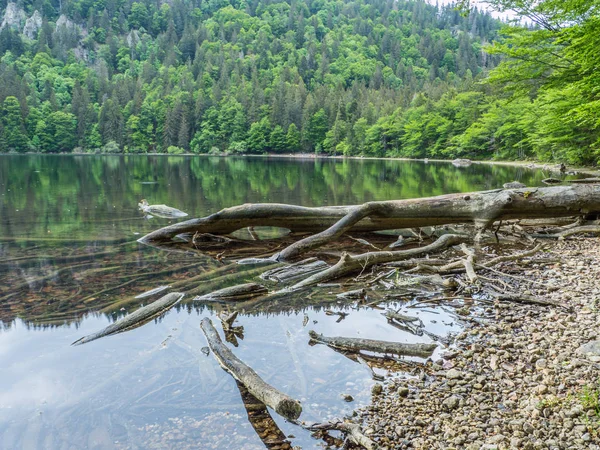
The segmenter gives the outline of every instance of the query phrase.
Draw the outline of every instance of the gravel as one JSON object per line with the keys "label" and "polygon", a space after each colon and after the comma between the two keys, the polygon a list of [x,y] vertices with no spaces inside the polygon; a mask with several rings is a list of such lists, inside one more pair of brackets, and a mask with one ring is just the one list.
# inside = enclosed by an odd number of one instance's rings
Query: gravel
{"label": "gravel", "polygon": [[[600,409],[598,398],[600,379],[600,239],[577,238],[570,240],[553,242],[544,257],[558,262],[520,261],[518,275],[538,283],[521,283],[522,292],[560,302],[565,308],[520,304],[502,301],[492,305],[495,319],[466,328],[457,338],[455,344],[444,353],[439,361],[428,361],[426,368],[415,376],[400,375],[389,379],[381,386],[374,389],[371,405],[359,411],[364,420],[364,432],[383,449],[525,449],[600,449]],[[510,267],[507,262],[500,270],[509,271]]]}

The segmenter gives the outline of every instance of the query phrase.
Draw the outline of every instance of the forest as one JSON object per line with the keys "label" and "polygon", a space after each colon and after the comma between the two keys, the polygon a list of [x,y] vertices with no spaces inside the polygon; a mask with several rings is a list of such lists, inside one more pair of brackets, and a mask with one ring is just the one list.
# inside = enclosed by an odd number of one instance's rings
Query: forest
{"label": "forest", "polygon": [[15,3],[2,1],[0,29],[0,152],[153,153],[196,153],[227,154],[300,153],[424,158],[525,159],[552,160],[574,164],[594,164],[599,161],[600,77],[594,70],[599,65],[600,21],[594,0],[542,1],[491,0],[488,4],[496,11],[514,10],[521,22],[504,23],[468,5],[433,5],[420,1],[364,0],[345,1],[323,0],[207,0],[176,0],[168,2],[136,2],[129,0],[26,0]]}

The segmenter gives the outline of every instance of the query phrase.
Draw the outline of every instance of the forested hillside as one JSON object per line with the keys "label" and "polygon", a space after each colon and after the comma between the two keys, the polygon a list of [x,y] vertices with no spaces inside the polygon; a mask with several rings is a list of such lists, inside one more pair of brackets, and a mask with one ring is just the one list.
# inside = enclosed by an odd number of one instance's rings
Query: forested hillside
{"label": "forested hillside", "polygon": [[497,11],[512,10],[526,25],[505,25],[469,7],[435,6],[419,1],[369,0],[251,0],[180,0],[148,2],[125,0],[24,0],[17,3],[0,3],[0,151],[170,153],[285,153],[308,152],[349,155],[497,159],[533,158],[590,165],[600,161],[600,19],[596,0],[488,0],[488,5]]}
{"label": "forested hillside", "polygon": [[[370,0],[341,1],[327,0],[231,0],[185,0],[142,2],[127,0],[26,0],[16,3],[0,3],[3,17],[0,34],[0,103],[2,107],[0,151],[68,152],[72,151],[202,153],[320,152],[353,155],[451,156],[459,152],[415,129],[420,126],[446,128],[445,134],[457,135],[476,119],[485,100],[484,91],[464,92],[475,87],[474,81],[500,60],[482,51],[483,46],[497,37],[500,23],[488,15],[475,12],[465,16],[451,6],[437,7],[418,1]],[[444,120],[433,125],[427,115],[433,107],[440,111]],[[404,131],[399,135],[390,129],[399,122]]]}

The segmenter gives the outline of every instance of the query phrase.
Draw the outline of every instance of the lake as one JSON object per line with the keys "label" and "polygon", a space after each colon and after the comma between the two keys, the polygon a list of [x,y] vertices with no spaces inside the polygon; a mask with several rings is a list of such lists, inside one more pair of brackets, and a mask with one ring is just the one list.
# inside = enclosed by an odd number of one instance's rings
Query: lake
{"label": "lake", "polygon": [[[539,186],[545,174],[522,167],[475,165],[459,169],[448,163],[425,163],[416,161],[218,157],[27,155],[0,155],[0,445],[1,449],[146,449],[185,448],[245,449],[301,447],[305,449],[325,447],[323,441],[271,412],[271,425],[257,424],[255,409],[244,407],[245,394],[204,348],[207,344],[199,325],[202,318],[210,316],[220,330],[216,312],[228,307],[185,300],[165,315],[141,327],[80,346],[69,345],[81,337],[101,329],[156,297],[137,299],[133,297],[157,286],[194,280],[205,289],[257,280],[258,267],[237,265],[230,254],[153,248],[135,242],[144,234],[173,222],[166,219],[144,217],[137,205],[141,199],[178,208],[193,217],[201,217],[226,207],[249,202],[280,202],[307,206],[359,204],[366,201],[409,198],[496,188],[514,179],[532,186]],[[347,337],[364,337],[404,342],[431,342],[430,336],[417,336],[389,325],[378,310],[338,300],[335,287],[245,308],[238,320],[245,330],[230,343],[232,351],[272,385],[303,403],[302,421],[320,421],[341,417],[369,403],[374,381],[366,367],[324,345],[309,345],[308,331]],[[442,336],[460,330],[460,324],[441,309],[414,309],[431,333]],[[271,251],[272,240],[255,241],[248,255]],[[270,441],[286,435],[288,444],[278,447]],[[393,307],[406,309],[409,303],[390,303]],[[342,395],[350,395],[355,400],[346,403]]]}

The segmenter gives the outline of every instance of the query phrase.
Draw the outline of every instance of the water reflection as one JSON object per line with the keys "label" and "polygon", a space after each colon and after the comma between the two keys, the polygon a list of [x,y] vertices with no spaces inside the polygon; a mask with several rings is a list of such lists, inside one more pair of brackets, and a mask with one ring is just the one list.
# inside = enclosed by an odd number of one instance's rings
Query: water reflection
{"label": "water reflection", "polygon": [[[266,447],[250,423],[236,383],[201,348],[207,344],[199,327],[200,318],[221,311],[224,306],[190,303],[191,296],[161,319],[134,330],[72,348],[70,342],[99,330],[148,301],[133,296],[166,283],[197,294],[252,280],[263,268],[240,266],[211,254],[138,246],[136,238],[170,222],[164,219],[143,220],[136,205],[143,197],[155,204],[168,204],[198,217],[243,202],[278,202],[304,205],[345,204],[494,188],[515,179],[536,186],[545,175],[522,168],[474,165],[460,170],[449,164],[362,160],[296,160],[252,158],[85,156],[0,156],[0,339],[0,449],[100,448],[181,448],[253,449]],[[360,337],[408,342],[430,342],[429,336],[416,336],[391,326],[377,309],[364,308],[357,312],[354,302],[340,302],[333,289],[238,305],[244,336],[233,351],[268,382],[303,403],[302,421],[322,421],[339,417],[368,402],[373,381],[366,367],[323,345],[309,346],[308,330],[331,336]],[[415,310],[431,333],[442,335],[460,329],[454,318],[435,307],[432,311]],[[272,417],[291,444],[313,449],[321,446],[309,434],[272,413]],[[260,241],[251,251],[270,252],[270,241]],[[325,309],[350,313],[344,320],[326,314]],[[356,401],[346,404],[341,394],[350,394]]]}
{"label": "water reflection", "polygon": [[[3,375],[0,380],[0,430],[2,448],[69,448],[70,443],[85,442],[91,448],[197,448],[197,442],[203,442],[202,448],[263,448],[260,440],[247,421],[247,416],[236,384],[231,377],[223,372],[212,355],[205,356],[200,349],[207,344],[199,327],[200,318],[209,312],[195,307],[191,315],[185,310],[173,310],[153,326],[145,326],[126,333],[109,337],[78,347],[70,347],[70,342],[107,325],[105,317],[88,317],[77,329],[73,326],[31,334],[20,320],[16,322],[9,333],[0,333],[0,357],[3,362]],[[428,338],[410,336],[386,324],[378,311],[368,309],[350,313],[344,321],[337,323],[336,317],[310,309],[303,312],[271,316],[240,316],[239,321],[245,328],[245,338],[234,351],[269,383],[303,402],[302,420],[319,421],[339,417],[368,402],[373,381],[364,367],[325,346],[309,346],[308,329],[327,334],[411,342],[412,338],[423,342]],[[318,445],[307,433],[273,414],[273,418],[286,435],[293,434],[292,444],[312,449]],[[342,394],[350,394],[355,400],[351,405],[343,400]],[[303,325],[305,312],[311,318],[307,326]],[[427,321],[430,313],[421,313],[422,320]],[[453,325],[437,332],[457,328]]]}

